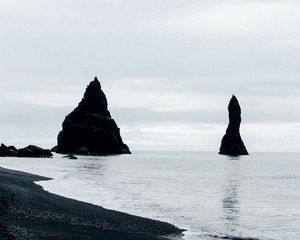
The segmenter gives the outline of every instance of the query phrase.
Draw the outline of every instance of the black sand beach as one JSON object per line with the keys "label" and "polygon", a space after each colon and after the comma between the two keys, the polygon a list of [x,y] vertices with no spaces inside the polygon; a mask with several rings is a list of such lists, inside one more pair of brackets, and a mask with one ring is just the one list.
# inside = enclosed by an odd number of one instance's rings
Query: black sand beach
{"label": "black sand beach", "polygon": [[107,210],[101,207],[62,197],[45,191],[39,186],[32,181],[49,180],[48,178],[0,168],[0,240],[7,240],[15,239],[20,240],[43,240],[47,239],[72,240],[76,239],[81,240],[103,239],[108,240],[152,240],[163,239],[167,236],[171,239],[180,235],[182,231],[174,226],[163,222],[142,218],[111,210]]}

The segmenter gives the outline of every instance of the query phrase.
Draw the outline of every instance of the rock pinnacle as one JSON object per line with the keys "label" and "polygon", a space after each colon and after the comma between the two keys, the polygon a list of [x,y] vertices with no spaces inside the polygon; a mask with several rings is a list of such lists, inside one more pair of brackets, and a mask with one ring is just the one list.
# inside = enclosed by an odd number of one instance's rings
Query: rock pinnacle
{"label": "rock pinnacle", "polygon": [[248,155],[247,149],[246,148],[242,140],[240,135],[241,113],[241,109],[238,101],[236,97],[233,95],[230,101],[228,106],[229,118],[229,124],[227,128],[226,133],[223,138],[222,140],[220,149],[219,154],[230,155]]}
{"label": "rock pinnacle", "polygon": [[113,118],[112,120],[109,110],[106,97],[96,76],[93,81],[88,85],[81,101],[75,109],[68,115],[66,117],[62,125],[62,131],[58,134],[57,145],[52,150],[59,153],[91,155],[102,155],[115,154],[130,153],[128,146],[124,144],[120,135],[120,130]]}

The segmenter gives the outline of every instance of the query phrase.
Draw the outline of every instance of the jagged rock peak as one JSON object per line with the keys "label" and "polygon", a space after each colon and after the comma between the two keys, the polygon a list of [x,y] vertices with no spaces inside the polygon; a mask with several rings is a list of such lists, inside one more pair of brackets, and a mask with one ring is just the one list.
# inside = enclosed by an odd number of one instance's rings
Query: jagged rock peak
{"label": "jagged rock peak", "polygon": [[226,133],[222,139],[220,150],[219,154],[232,155],[248,155],[248,153],[246,147],[245,147],[240,135],[241,112],[241,109],[238,101],[234,94],[230,101],[228,106],[229,118],[229,124],[227,128]]}
{"label": "jagged rock peak", "polygon": [[229,103],[228,108],[229,113],[233,112],[241,114],[239,113],[241,113],[241,109],[238,101],[235,95],[232,95],[232,97]]}
{"label": "jagged rock peak", "polygon": [[106,97],[96,76],[93,81],[89,83],[84,94],[83,98],[79,104],[71,113],[67,115],[62,125],[62,130],[58,135],[57,142],[57,146],[51,149],[59,153],[72,154],[95,155],[102,155],[115,154],[130,153],[128,146],[123,141],[120,134],[120,130],[113,118],[112,118],[108,109]]}
{"label": "jagged rock peak", "polygon": [[108,104],[107,105],[107,100],[105,95],[101,88],[101,84],[96,76],[93,81],[91,81],[87,87],[85,92],[83,98],[79,104],[79,108],[84,111],[91,112],[98,112],[102,110],[107,110]]}

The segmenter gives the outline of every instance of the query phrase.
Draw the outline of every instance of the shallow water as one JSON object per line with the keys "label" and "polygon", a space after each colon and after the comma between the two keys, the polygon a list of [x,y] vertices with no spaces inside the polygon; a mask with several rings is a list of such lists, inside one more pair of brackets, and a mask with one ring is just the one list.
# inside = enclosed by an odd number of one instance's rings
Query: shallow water
{"label": "shallow water", "polygon": [[46,190],[57,194],[102,206],[106,208],[117,210],[137,215],[166,221],[188,230],[185,234],[185,240],[191,240],[202,239],[206,240],[215,239],[263,239],[267,240],[300,239],[300,153],[254,153],[249,156],[233,157],[222,156],[211,152],[137,152],[131,155],[124,155],[105,157],[80,157],[76,160],[65,159],[56,154],[53,159],[9,158],[0,158],[0,166],[11,169],[24,171],[54,178],[54,180],[39,182]]}

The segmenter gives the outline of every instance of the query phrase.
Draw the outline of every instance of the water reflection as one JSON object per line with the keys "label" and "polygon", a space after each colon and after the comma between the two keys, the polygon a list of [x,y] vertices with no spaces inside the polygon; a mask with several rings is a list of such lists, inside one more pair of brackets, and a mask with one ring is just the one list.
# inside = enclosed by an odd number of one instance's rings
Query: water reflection
{"label": "water reflection", "polygon": [[102,176],[105,169],[104,162],[104,158],[100,157],[85,157],[82,161],[78,161],[78,163],[76,166],[77,174],[80,176],[84,176],[84,178],[93,179],[97,179],[97,177]]}
{"label": "water reflection", "polygon": [[228,158],[228,160],[240,160],[241,156],[239,155],[235,156],[227,156]]}
{"label": "water reflection", "polygon": [[227,169],[229,169],[228,170],[225,182],[224,191],[224,196],[222,200],[222,205],[224,216],[224,223],[227,230],[232,233],[232,232],[236,232],[237,228],[239,224],[240,208],[239,210],[240,205],[239,198],[240,178],[239,157],[240,156],[233,156],[229,158]]}
{"label": "water reflection", "polygon": [[226,220],[227,221],[231,224],[238,220],[239,214],[239,209],[238,190],[238,184],[235,182],[233,182],[226,188],[224,197],[222,201],[223,202],[224,216]]}

